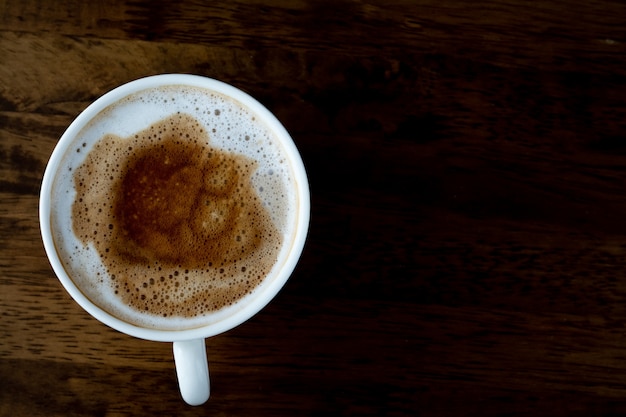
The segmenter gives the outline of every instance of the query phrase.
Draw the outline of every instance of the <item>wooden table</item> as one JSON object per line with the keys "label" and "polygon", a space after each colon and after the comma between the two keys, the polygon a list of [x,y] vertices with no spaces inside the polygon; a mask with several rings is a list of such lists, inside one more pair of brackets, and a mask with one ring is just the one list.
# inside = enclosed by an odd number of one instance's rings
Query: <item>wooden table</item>
{"label": "wooden table", "polygon": [[[585,416],[626,414],[626,4],[611,0],[491,1],[233,1],[221,3],[194,1],[9,1],[0,4],[0,416],[239,415],[266,416]],[[249,92],[274,112],[291,133],[307,165],[312,193],[312,224],[302,260],[285,288],[267,308],[240,327],[206,341],[213,385],[211,400],[198,408],[185,405],[178,392],[170,344],[137,340],[108,328],[86,314],[64,291],[47,262],[39,235],[37,211],[40,182],[46,162],[61,134],[81,110],[106,91],[138,77],[171,72],[194,73],[223,80]]]}

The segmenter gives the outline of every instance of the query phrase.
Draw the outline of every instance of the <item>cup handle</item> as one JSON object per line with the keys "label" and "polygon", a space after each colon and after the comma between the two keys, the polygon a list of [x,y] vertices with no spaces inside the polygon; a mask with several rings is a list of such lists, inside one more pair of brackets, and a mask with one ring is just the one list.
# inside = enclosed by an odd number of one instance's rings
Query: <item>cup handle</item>
{"label": "cup handle", "polygon": [[204,338],[185,341],[177,341],[173,342],[173,351],[177,375],[181,394],[185,402],[191,405],[200,405],[208,400],[210,393],[210,388],[208,364]]}

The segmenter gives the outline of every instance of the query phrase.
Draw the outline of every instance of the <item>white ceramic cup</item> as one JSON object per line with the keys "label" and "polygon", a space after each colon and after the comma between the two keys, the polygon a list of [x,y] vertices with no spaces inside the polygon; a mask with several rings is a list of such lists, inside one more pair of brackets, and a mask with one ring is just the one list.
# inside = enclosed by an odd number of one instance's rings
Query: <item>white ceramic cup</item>
{"label": "white ceramic cup", "polygon": [[[205,338],[219,334],[237,326],[261,310],[281,289],[293,271],[303,249],[308,229],[310,213],[310,199],[307,177],[302,160],[291,137],[279,121],[262,105],[249,95],[234,87],[216,80],[200,76],[181,74],[165,74],[143,78],[123,85],[102,96],[84,110],[72,123],[61,137],[50,158],[45,171],[41,189],[39,210],[41,233],[45,249],[52,267],[63,286],[77,303],[90,314],[103,323],[121,332],[142,339],[165,342],[172,342],[176,369],[182,398],[190,405],[200,405],[209,398],[210,388]],[[75,137],[85,126],[105,109],[131,94],[147,89],[169,85],[184,85],[211,90],[229,97],[245,106],[270,129],[283,147],[294,176],[295,192],[297,196],[297,208],[293,242],[281,265],[272,269],[271,275],[266,277],[260,290],[245,298],[242,306],[231,314],[203,327],[174,331],[141,327],[121,320],[93,303],[74,282],[63,266],[53,239],[51,227],[52,185],[56,175],[64,168],[61,163],[66,152],[74,151],[70,147]]]}

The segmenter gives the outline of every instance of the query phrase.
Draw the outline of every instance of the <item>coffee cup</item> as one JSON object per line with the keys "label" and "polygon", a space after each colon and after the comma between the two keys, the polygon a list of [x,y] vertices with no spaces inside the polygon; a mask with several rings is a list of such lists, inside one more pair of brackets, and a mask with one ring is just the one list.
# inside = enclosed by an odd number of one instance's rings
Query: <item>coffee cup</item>
{"label": "coffee cup", "polygon": [[200,405],[209,398],[210,388],[205,339],[236,327],[260,311],[273,299],[291,275],[303,250],[309,224],[310,208],[308,181],[302,160],[290,135],[272,113],[252,97],[237,88],[210,78],[184,74],[163,74],[132,81],[110,91],[88,106],[67,128],[50,157],[42,182],[39,211],[42,239],[53,271],[72,298],[95,319],[125,334],[152,341],[173,342],[174,360],[182,398],[190,405]]}

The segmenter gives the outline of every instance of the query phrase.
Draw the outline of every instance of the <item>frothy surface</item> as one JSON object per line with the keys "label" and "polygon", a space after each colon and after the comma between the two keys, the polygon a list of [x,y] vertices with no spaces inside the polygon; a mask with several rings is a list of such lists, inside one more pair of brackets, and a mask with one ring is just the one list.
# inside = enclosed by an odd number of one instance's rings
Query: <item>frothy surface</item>
{"label": "frothy surface", "polygon": [[[136,94],[106,110],[79,135],[65,158],[66,171],[53,185],[54,202],[52,224],[57,248],[70,276],[91,300],[119,318],[138,325],[169,330],[196,327],[215,320],[237,306],[239,301],[254,292],[280,263],[290,245],[296,205],[290,170],[278,141],[245,107],[218,94],[187,87],[165,87]],[[139,124],[128,112],[130,106],[144,116],[147,106],[162,109],[162,118],[157,114]],[[109,120],[116,120],[118,127],[108,125]],[[124,126],[124,117],[135,127]]]}

